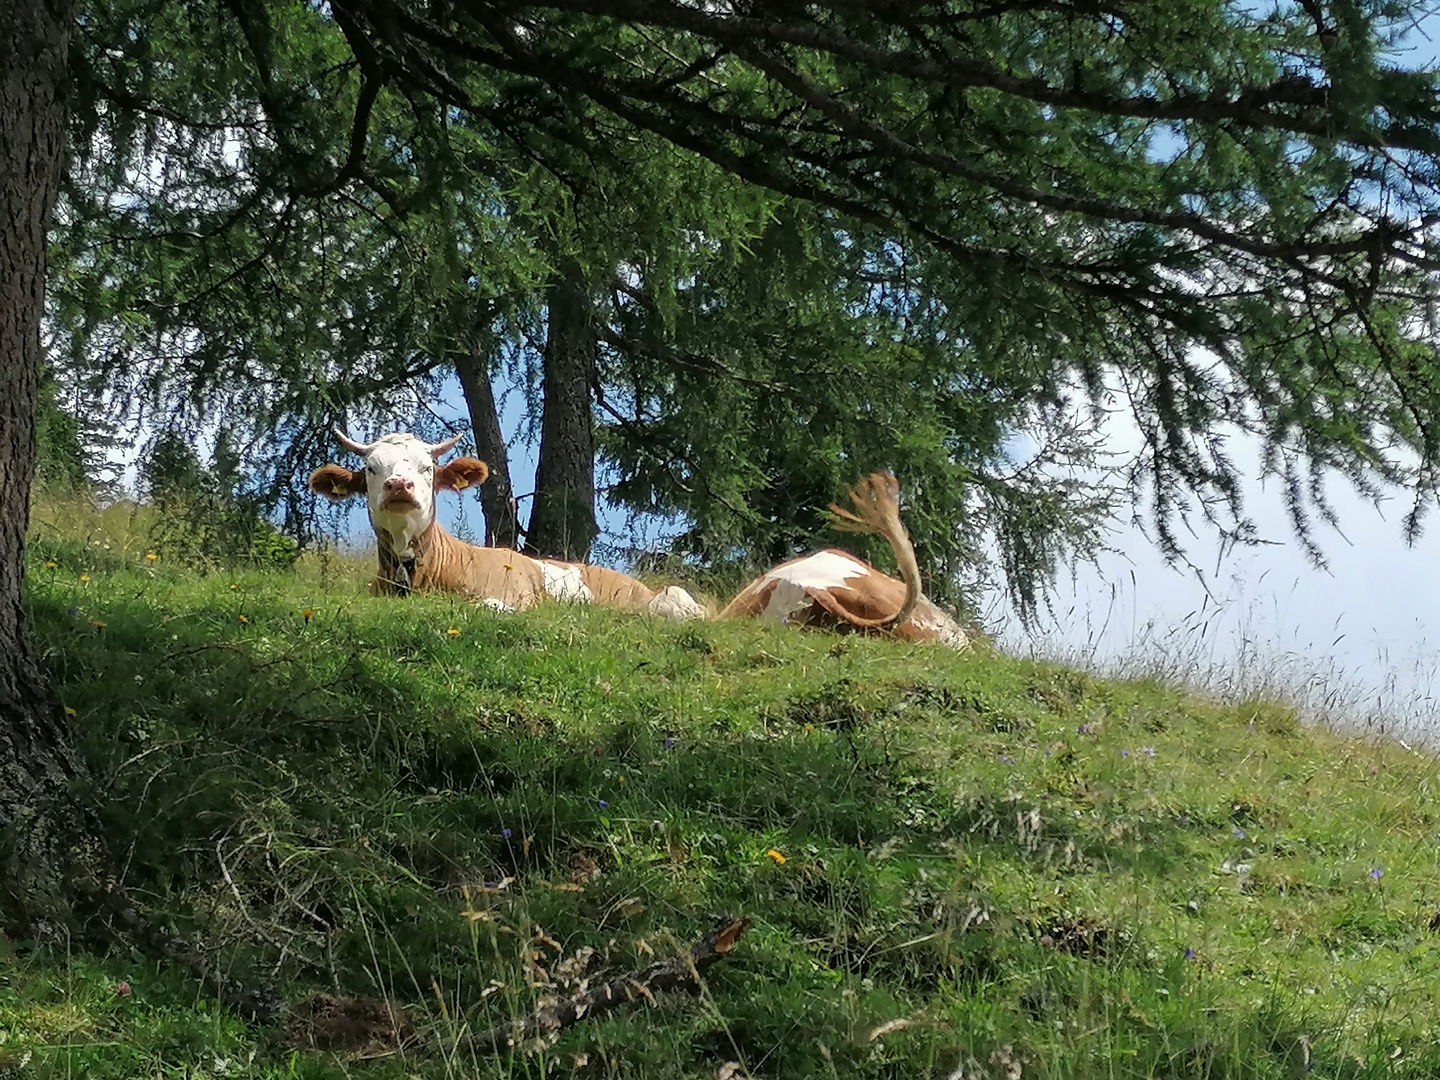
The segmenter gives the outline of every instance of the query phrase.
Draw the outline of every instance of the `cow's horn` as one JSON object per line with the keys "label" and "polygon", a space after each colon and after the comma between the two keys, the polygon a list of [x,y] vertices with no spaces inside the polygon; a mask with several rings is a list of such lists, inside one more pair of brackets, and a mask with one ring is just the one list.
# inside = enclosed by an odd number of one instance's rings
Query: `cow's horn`
{"label": "cow's horn", "polygon": [[362,457],[368,456],[375,444],[361,444],[352,439],[337,427],[332,431],[340,446],[349,451]]}
{"label": "cow's horn", "polygon": [[461,433],[435,444],[430,444],[428,447],[433,458],[437,458],[449,451],[458,443],[461,438],[463,433]]}

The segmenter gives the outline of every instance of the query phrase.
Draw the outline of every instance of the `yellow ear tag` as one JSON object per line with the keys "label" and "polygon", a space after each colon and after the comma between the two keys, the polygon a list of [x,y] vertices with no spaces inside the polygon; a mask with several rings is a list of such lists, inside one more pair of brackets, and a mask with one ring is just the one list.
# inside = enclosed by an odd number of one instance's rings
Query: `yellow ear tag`
{"label": "yellow ear tag", "polygon": [[347,488],[340,484],[332,485],[332,494],[339,495],[349,494]]}
{"label": "yellow ear tag", "polygon": [[460,477],[455,480],[454,487],[458,490],[463,489],[469,486],[469,482],[465,477]]}

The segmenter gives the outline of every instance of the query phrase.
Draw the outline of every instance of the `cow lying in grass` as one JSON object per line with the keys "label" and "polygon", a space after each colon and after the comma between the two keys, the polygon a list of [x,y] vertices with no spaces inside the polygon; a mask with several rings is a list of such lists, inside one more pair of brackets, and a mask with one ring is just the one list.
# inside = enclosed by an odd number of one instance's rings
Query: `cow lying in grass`
{"label": "cow lying in grass", "polygon": [[[378,572],[371,593],[401,595],[413,591],[457,592],[506,610],[526,609],[546,597],[567,602],[593,602],[618,610],[641,611],[676,620],[704,617],[704,611],[686,590],[673,586],[657,591],[630,577],[602,567],[531,558],[511,549],[476,547],[450,536],[435,519],[435,491],[459,491],[484,482],[490,472],[484,462],[463,456],[441,466],[436,460],[453,448],[459,436],[431,445],[408,433],[395,433],[365,446],[336,431],[341,446],[365,459],[363,471],[330,464],[312,473],[310,489],[336,503],[366,493],[378,548]],[[879,533],[891,545],[904,581],[887,576],[849,553],[831,549],[784,563],[750,584],[720,613],[720,618],[754,617],[819,628],[885,632],[905,640],[934,640],[955,648],[967,647],[966,635],[950,616],[923,596],[914,550],[899,517],[896,480],[878,472],[850,491],[856,513],[831,506],[838,527],[846,531]]]}
{"label": "cow lying in grass", "polygon": [[893,476],[876,472],[849,491],[856,513],[831,505],[835,526],[843,531],[877,533],[889,542],[904,581],[894,579],[847,552],[830,549],[782,563],[746,587],[721,611],[719,618],[753,617],[829,629],[885,632],[903,640],[936,641],[956,649],[968,648],[967,636],[954,619],[922,594],[918,564],[909,537],[899,517],[898,486]]}
{"label": "cow lying in grass", "polygon": [[657,592],[637,580],[606,568],[529,557],[511,549],[478,547],[453,538],[436,520],[435,492],[460,491],[484,482],[490,472],[484,462],[463,456],[440,466],[437,459],[452,449],[460,436],[431,445],[408,433],[392,433],[370,444],[360,444],[337,430],[340,445],[365,460],[359,471],[331,463],[313,472],[309,480],[311,490],[336,503],[365,494],[378,548],[378,571],[370,591],[375,594],[404,595],[412,591],[455,592],[506,610],[527,609],[547,597],[567,602],[593,602],[616,609],[644,612],[676,620],[703,617],[704,611],[686,590],[673,586]]}

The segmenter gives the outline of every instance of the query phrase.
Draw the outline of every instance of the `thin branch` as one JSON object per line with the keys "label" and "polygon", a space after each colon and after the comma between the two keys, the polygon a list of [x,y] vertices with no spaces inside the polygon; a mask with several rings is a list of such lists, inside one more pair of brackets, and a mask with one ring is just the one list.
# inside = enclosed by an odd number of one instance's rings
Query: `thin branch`
{"label": "thin branch", "polygon": [[747,918],[730,918],[682,957],[655,963],[642,972],[620,976],[557,1004],[543,1008],[468,1038],[463,1044],[474,1054],[490,1054],[503,1052],[533,1037],[557,1032],[586,1018],[602,1015],[642,998],[654,1004],[654,994],[669,992],[700,993],[702,981],[709,968],[728,955],[750,924]]}
{"label": "thin branch", "polygon": [[[783,43],[843,57],[871,69],[911,79],[963,88],[987,88],[1043,104],[1142,119],[1235,123],[1243,127],[1296,132],[1327,139],[1339,138],[1370,148],[1390,147],[1431,152],[1436,148],[1434,133],[1341,128],[1341,118],[1330,111],[1332,88],[1291,73],[1235,93],[1200,94],[1180,92],[1164,98],[1148,95],[1115,95],[1050,84],[1042,78],[1015,76],[989,63],[970,58],[941,61],[913,52],[880,48],[814,25],[795,25],[781,21],[716,12],[711,6],[670,3],[663,0],[547,0],[542,7],[581,12],[684,31],[738,48],[759,41]],[[1276,105],[1323,111],[1316,120],[1273,110]],[[471,0],[466,9],[489,6]]]}
{"label": "thin branch", "polygon": [[[1370,251],[1376,246],[1373,234],[1342,241],[1295,243],[1266,243],[1219,227],[1197,214],[1127,207],[1104,199],[1075,197],[1037,189],[984,169],[967,164],[949,154],[922,149],[858,115],[855,111],[824,92],[805,73],[789,68],[762,50],[749,46],[738,46],[735,54],[760,69],[795,95],[830,117],[843,132],[866,141],[898,157],[989,188],[1003,195],[1053,209],[1116,222],[1150,224],[1183,231],[1264,258],[1276,258],[1333,283],[1333,279],[1297,262],[1301,257],[1321,257]],[[1429,268],[1440,268],[1439,262]]]}

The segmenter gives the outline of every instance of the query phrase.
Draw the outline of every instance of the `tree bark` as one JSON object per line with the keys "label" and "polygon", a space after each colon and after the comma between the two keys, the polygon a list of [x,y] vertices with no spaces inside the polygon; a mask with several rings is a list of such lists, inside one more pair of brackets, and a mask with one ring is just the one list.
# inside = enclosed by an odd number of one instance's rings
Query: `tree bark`
{"label": "tree bark", "polygon": [[591,301],[581,269],[568,260],[548,292],[548,335],[543,360],[543,412],[534,504],[526,539],[526,551],[535,555],[580,561],[587,558],[598,530],[595,514],[594,458],[595,454],[591,388],[595,376],[597,344]]}
{"label": "tree bark", "polygon": [[486,527],[486,546],[515,548],[518,541],[518,525],[515,502],[508,461],[508,453],[502,431],[487,360],[482,343],[485,337],[479,337],[472,347],[455,351],[453,359],[470,415],[477,456],[489,466],[490,474],[480,492]]}
{"label": "tree bark", "polygon": [[47,235],[67,146],[68,41],[74,17],[73,0],[34,0],[0,5],[0,923],[17,928],[66,909],[66,873],[97,846],[93,815],[82,809],[76,788],[85,773],[74,735],[30,643],[22,607],[22,587],[30,489],[34,471]]}

